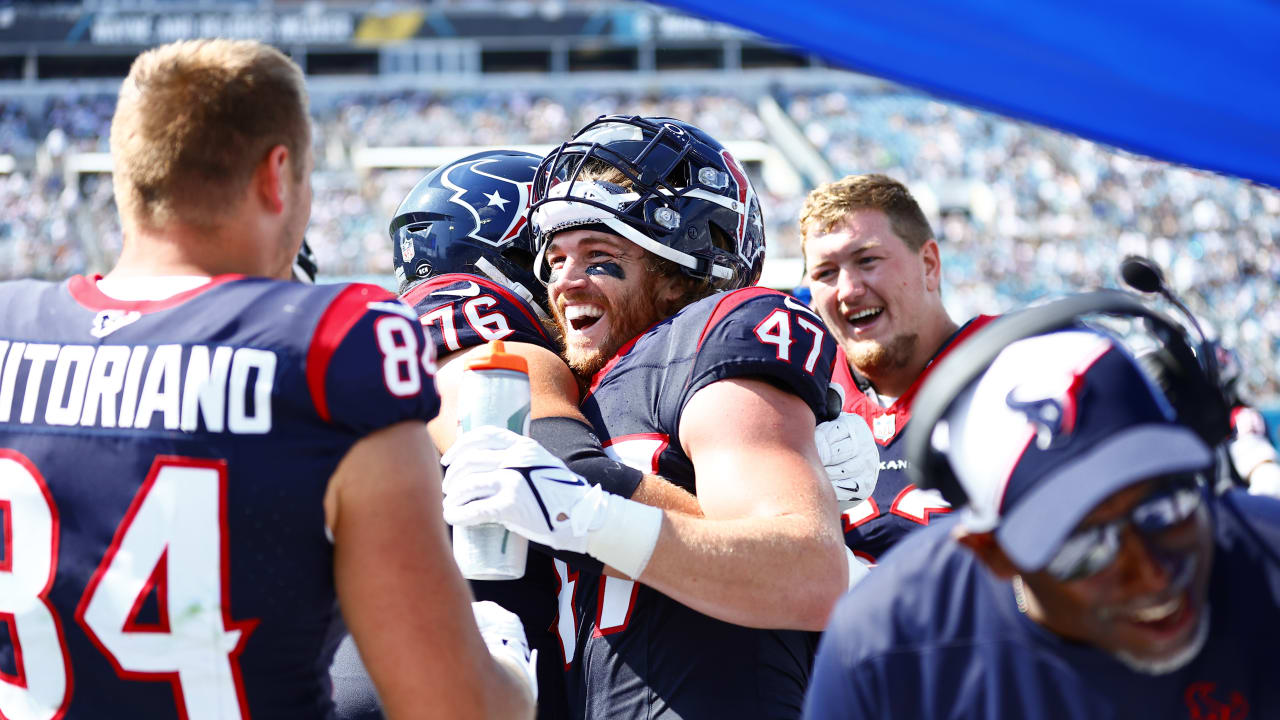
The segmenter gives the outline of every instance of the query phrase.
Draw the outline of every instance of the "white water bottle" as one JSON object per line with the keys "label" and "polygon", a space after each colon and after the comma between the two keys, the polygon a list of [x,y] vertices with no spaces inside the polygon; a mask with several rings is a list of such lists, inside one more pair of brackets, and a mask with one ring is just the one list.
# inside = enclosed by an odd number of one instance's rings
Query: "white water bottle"
{"label": "white water bottle", "polygon": [[[490,353],[469,360],[463,373],[459,391],[460,407],[459,427],[462,432],[484,425],[492,425],[527,435],[530,417],[530,385],[526,360],[518,355],[506,353],[502,340],[492,340],[489,345]],[[522,577],[525,572],[529,540],[497,524],[453,528],[453,548],[454,556],[464,578],[471,580],[510,580]]]}

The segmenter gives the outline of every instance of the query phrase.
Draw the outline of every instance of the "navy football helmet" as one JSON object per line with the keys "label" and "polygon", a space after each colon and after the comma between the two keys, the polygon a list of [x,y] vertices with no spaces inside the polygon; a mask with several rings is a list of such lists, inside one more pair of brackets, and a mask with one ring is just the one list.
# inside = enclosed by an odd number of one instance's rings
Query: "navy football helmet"
{"label": "navy football helmet", "polygon": [[530,188],[541,157],[533,154],[510,150],[491,150],[464,157],[434,170],[416,184],[399,206],[388,230],[393,243],[393,263],[401,294],[425,279],[450,272],[483,275],[507,287],[533,305],[540,315],[546,313],[547,301],[546,288],[531,274],[534,254],[525,214],[530,205]]}
{"label": "navy football helmet", "polygon": [[[534,267],[540,280],[547,281],[549,273],[543,255],[554,233],[574,227],[597,225],[626,238],[650,252],[676,264],[689,276],[707,280],[718,289],[733,289],[754,285],[759,279],[765,252],[764,228],[757,196],[741,165],[717,140],[690,124],[672,118],[607,115],[590,122],[542,161],[534,185],[530,221],[538,254]],[[601,179],[584,177],[584,169],[595,175],[610,168],[617,171],[616,181],[625,178],[629,187]]]}

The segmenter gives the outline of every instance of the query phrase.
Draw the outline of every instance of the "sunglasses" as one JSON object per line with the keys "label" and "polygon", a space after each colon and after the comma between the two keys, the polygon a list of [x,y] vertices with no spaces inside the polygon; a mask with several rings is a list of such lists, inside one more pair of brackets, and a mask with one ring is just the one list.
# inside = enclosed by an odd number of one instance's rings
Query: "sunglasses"
{"label": "sunglasses", "polygon": [[1104,524],[1090,526],[1076,531],[1065,540],[1045,569],[1055,579],[1066,582],[1086,578],[1103,570],[1114,562],[1119,552],[1124,528],[1129,525],[1146,538],[1157,535],[1173,528],[1189,519],[1204,502],[1204,484],[1199,475],[1180,475],[1162,481],[1125,516]]}

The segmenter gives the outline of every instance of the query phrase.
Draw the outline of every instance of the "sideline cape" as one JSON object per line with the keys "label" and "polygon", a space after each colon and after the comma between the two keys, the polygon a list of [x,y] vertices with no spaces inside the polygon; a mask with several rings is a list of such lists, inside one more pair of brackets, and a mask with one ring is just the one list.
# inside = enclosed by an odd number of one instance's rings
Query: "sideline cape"
{"label": "sideline cape", "polygon": [[908,0],[896,2],[849,0],[662,0],[664,4],[741,27],[817,54],[832,63],[914,87],[962,103],[1060,129],[1094,140],[1165,160],[1229,174],[1280,187],[1280,0],[1031,0]]}

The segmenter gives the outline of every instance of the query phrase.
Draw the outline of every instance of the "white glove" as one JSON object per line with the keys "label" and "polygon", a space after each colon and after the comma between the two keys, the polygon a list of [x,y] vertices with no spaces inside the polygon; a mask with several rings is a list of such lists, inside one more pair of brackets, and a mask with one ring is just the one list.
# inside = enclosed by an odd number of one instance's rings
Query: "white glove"
{"label": "white glove", "polygon": [[1277,449],[1262,435],[1247,433],[1238,433],[1237,437],[1228,443],[1229,456],[1238,474],[1248,483],[1252,483],[1252,474],[1266,463],[1278,463]]}
{"label": "white glove", "polygon": [[852,413],[843,413],[835,419],[818,425],[815,432],[815,442],[822,462],[835,491],[842,512],[870,496],[876,487],[879,468],[879,449],[866,422],[860,415]]}
{"label": "white glove", "polygon": [[849,574],[848,588],[852,588],[870,574],[870,567],[857,558],[850,549],[846,546],[845,551]]}
{"label": "white glove", "polygon": [[640,576],[652,553],[662,522],[662,511],[608,493],[589,484],[533,440],[502,428],[483,426],[460,435],[441,461],[449,466],[444,478],[444,519],[456,527],[496,522],[532,541],[560,550],[589,554],[633,578]]}
{"label": "white glove", "polygon": [[1258,465],[1250,474],[1248,481],[1248,493],[1255,495],[1260,495],[1280,498],[1280,466],[1273,462],[1267,462]]}
{"label": "white glove", "polygon": [[537,651],[529,649],[524,628],[519,618],[496,603],[489,601],[472,602],[473,614],[481,635],[489,651],[496,661],[514,670],[516,675],[527,683],[534,700],[538,699],[538,691],[536,667]]}

